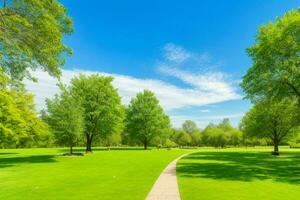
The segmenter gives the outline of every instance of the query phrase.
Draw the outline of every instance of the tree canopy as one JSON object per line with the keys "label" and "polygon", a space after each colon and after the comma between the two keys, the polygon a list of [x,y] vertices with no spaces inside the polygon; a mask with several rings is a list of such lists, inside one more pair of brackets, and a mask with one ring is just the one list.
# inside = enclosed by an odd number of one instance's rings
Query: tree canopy
{"label": "tree canopy", "polygon": [[170,127],[170,121],[168,116],[164,112],[162,108],[159,104],[159,100],[155,97],[154,93],[148,90],[144,90],[143,92],[137,94],[135,98],[132,99],[129,105],[127,110],[126,123],[126,132],[133,138],[143,144],[145,149],[146,149],[154,137],[162,135],[169,131]]}
{"label": "tree canopy", "polygon": [[246,97],[253,101],[269,97],[277,97],[282,98],[295,96],[300,100],[300,53],[299,55],[300,47],[300,9],[288,11],[284,16],[279,18],[275,21],[262,26],[259,30],[256,39],[256,43],[247,50],[248,54],[252,59],[253,64],[244,77],[241,85],[246,94]]}
{"label": "tree canopy", "polygon": [[49,141],[47,140],[51,139],[49,130],[47,124],[40,119],[35,111],[33,99],[33,95],[28,94],[24,91],[16,90],[12,89],[2,88],[0,91],[0,146],[5,147],[12,147],[16,148],[20,147],[43,146],[47,145]]}
{"label": "tree canopy", "polygon": [[40,68],[46,71],[51,75],[56,77],[60,77],[60,68],[65,62],[64,54],[71,54],[71,50],[62,42],[63,36],[72,32],[72,19],[67,15],[66,8],[56,0],[3,0],[0,9],[0,72],[6,73],[11,79],[20,80],[25,77],[30,78],[30,69]]}

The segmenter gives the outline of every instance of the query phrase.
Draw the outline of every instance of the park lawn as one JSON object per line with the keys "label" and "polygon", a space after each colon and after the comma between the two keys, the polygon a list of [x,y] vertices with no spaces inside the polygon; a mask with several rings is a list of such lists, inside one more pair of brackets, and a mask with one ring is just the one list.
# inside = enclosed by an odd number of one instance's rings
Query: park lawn
{"label": "park lawn", "polygon": [[222,150],[206,149],[199,152],[191,154],[181,159],[177,165],[177,174],[180,193],[183,200],[211,200],[215,199],[230,200],[280,200],[284,199],[293,200],[298,200],[300,197],[300,151],[296,150],[282,149],[282,153],[279,157],[275,157],[269,154],[272,149],[226,149]]}
{"label": "park lawn", "polygon": [[177,157],[192,150],[181,150],[177,149],[167,150],[163,149],[159,150],[154,149],[150,150],[125,149],[113,150],[108,151],[99,149],[91,154],[79,157],[73,157],[59,156],[68,149],[21,149],[17,150],[0,150],[0,199],[11,200],[27,200],[70,199],[74,200],[79,199],[97,199],[106,200],[110,199],[135,200],[141,200],[145,198],[158,176],[168,163]]}

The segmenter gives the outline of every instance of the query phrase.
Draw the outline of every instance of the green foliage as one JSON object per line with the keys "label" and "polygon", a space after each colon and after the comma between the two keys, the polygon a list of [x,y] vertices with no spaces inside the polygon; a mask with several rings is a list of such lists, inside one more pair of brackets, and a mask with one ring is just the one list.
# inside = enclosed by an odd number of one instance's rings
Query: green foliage
{"label": "green foliage", "polygon": [[278,155],[278,146],[288,135],[292,133],[293,129],[299,126],[299,111],[297,103],[298,102],[285,99],[280,101],[268,100],[261,101],[254,104],[253,108],[248,111],[242,120],[242,129],[247,135],[262,138],[269,138],[272,142],[274,146],[274,152]]}
{"label": "green foliage", "polygon": [[46,102],[47,107],[46,114],[47,115],[42,117],[47,121],[55,135],[56,141],[59,145],[66,145],[70,147],[70,152],[72,155],[72,149],[82,137],[83,135],[84,122],[83,117],[83,110],[80,106],[76,98],[70,93],[70,89],[66,88],[61,85],[61,91],[60,95],[56,95],[53,99],[47,99]]}
{"label": "green foliage", "polygon": [[79,102],[78,106],[80,106],[83,110],[84,128],[84,132],[86,139],[86,151],[88,152],[92,150],[91,148],[93,140],[96,139],[105,138],[110,135],[116,133],[120,133],[123,128],[124,112],[124,108],[121,104],[121,99],[116,89],[112,86],[112,82],[113,78],[104,76],[96,75],[86,76],[81,74],[71,80],[71,92],[78,101]]}
{"label": "green foliage", "polygon": [[46,71],[51,75],[59,78],[60,72],[60,67],[65,63],[64,55],[72,52],[67,46],[62,43],[63,35],[72,33],[72,21],[67,14],[66,9],[56,0],[3,0],[3,5],[0,9],[0,66],[1,70],[15,80],[20,80],[26,77],[30,77],[30,69],[41,68]]}
{"label": "green foliage", "polygon": [[189,134],[191,134],[198,131],[198,128],[196,124],[194,124],[196,123],[190,120],[186,120],[182,125],[182,130]]}
{"label": "green foliage", "polygon": [[126,131],[130,136],[133,139],[143,144],[145,149],[147,149],[147,147],[155,137],[162,137],[169,133],[170,126],[170,122],[168,116],[164,112],[162,108],[159,104],[158,100],[152,92],[145,89],[143,92],[137,94],[135,98],[132,99],[129,106],[128,105],[126,120]]}
{"label": "green foliage", "polygon": [[267,97],[277,97],[281,98],[290,97],[295,97],[300,98],[300,67],[299,69],[300,58],[299,54],[300,48],[300,9],[288,11],[284,16],[278,18],[275,22],[262,26],[259,30],[256,39],[256,43],[248,49],[248,54],[252,59],[253,63],[252,66],[244,77],[241,85],[245,92],[247,97],[253,101]]}
{"label": "green foliage", "polygon": [[238,146],[242,144],[242,141],[243,137],[242,132],[238,129],[233,127],[230,123],[229,119],[225,118],[222,122],[216,125],[214,124],[210,124],[204,129],[203,134],[203,143],[206,145],[217,147],[222,147],[222,148],[229,145],[234,146]]}
{"label": "green foliage", "polygon": [[42,146],[46,146],[51,145],[51,136],[47,125],[42,120],[38,118],[37,114],[34,110],[33,96],[31,94],[27,94],[25,91],[12,89],[2,88],[0,91],[0,147],[23,147]]}
{"label": "green foliage", "polygon": [[[182,125],[182,131],[183,131],[190,136],[189,137],[184,134],[183,133],[181,141],[177,141],[179,142],[178,144],[186,143],[187,145],[196,146],[200,146],[201,144],[201,139],[202,139],[201,135],[200,130],[197,126],[196,123],[190,120],[186,120]],[[183,142],[184,140],[189,142]]]}

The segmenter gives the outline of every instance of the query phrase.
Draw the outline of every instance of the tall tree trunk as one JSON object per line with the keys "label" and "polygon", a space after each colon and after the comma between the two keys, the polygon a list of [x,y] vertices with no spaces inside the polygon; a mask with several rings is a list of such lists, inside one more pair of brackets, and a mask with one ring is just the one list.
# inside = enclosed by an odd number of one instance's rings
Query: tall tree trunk
{"label": "tall tree trunk", "polygon": [[88,153],[92,152],[92,147],[91,149],[92,145],[92,137],[93,139],[92,135],[88,134],[86,134],[86,153]]}

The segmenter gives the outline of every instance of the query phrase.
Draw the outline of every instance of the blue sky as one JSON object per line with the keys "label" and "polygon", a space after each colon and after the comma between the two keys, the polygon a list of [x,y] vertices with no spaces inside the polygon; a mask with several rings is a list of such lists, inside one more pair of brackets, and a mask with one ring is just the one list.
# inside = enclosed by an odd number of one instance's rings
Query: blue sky
{"label": "blue sky", "polygon": [[[114,84],[119,90],[125,104],[129,102],[130,98],[137,92],[145,88],[153,90],[157,95],[166,111],[170,115],[173,125],[178,127],[186,119],[194,120],[201,128],[210,122],[217,122],[228,116],[236,126],[242,116],[250,107],[250,103],[242,99],[243,94],[238,84],[242,76],[251,65],[251,61],[244,50],[252,44],[258,27],[280,16],[290,9],[296,8],[300,5],[300,1],[242,0],[208,0],[204,1],[196,0],[185,1],[165,0],[100,1],[98,0],[80,1],[62,0],[74,22],[74,34],[65,38],[65,43],[72,48],[74,53],[72,57],[68,59],[63,72],[63,77],[66,82],[76,73],[100,73],[115,76]],[[41,79],[39,84],[28,83],[28,89],[36,94],[38,107],[43,107],[44,98],[53,95],[57,90],[54,85],[53,80],[42,72],[36,72]],[[40,88],[41,84],[48,87],[47,91]]]}

